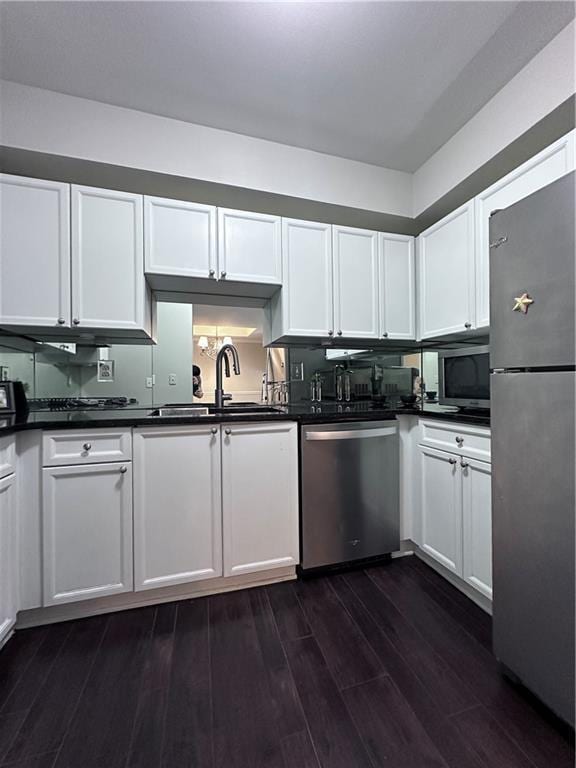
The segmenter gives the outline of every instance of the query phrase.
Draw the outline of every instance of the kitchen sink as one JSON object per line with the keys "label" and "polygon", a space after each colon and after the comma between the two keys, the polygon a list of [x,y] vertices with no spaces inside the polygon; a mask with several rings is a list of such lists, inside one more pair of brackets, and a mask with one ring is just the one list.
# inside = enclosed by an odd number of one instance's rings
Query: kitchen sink
{"label": "kitchen sink", "polygon": [[169,404],[165,405],[150,412],[147,416],[154,417],[184,418],[195,417],[221,416],[228,414],[233,415],[268,414],[272,415],[275,414],[280,415],[282,411],[271,406],[263,405],[256,403],[245,402],[232,405],[227,405],[219,409],[214,406],[209,406]]}
{"label": "kitchen sink", "polygon": [[182,417],[205,416],[209,416],[209,408],[202,406],[164,406],[150,412],[147,416],[158,417]]}

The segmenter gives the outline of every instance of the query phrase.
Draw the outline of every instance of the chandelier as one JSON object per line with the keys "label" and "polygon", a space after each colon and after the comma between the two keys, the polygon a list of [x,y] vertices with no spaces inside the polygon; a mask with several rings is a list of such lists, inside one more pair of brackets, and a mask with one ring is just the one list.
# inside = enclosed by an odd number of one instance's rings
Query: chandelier
{"label": "chandelier", "polygon": [[220,337],[216,336],[210,337],[203,335],[198,338],[198,345],[201,355],[215,360],[221,348],[226,344],[232,344],[232,338],[229,336]]}

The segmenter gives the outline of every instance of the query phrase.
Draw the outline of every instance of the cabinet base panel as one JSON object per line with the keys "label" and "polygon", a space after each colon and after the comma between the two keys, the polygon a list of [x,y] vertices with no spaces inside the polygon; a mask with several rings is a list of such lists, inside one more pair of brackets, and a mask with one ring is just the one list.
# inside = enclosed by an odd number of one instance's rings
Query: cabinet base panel
{"label": "cabinet base panel", "polygon": [[83,618],[100,614],[115,612],[153,605],[201,597],[292,580],[296,578],[295,566],[281,568],[233,577],[220,577],[197,582],[138,592],[130,592],[103,598],[21,611],[17,618],[15,630]]}
{"label": "cabinet base panel", "polygon": [[483,595],[430,556],[414,543],[414,551],[415,555],[449,581],[455,587],[467,596],[481,608],[492,616],[492,601]]}

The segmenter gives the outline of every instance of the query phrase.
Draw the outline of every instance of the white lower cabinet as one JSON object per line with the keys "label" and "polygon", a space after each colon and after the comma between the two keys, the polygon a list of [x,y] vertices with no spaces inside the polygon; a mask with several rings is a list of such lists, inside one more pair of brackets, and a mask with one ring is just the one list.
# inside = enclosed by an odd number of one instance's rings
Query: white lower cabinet
{"label": "white lower cabinet", "polygon": [[290,422],[280,422],[275,424],[240,424],[222,428],[222,490],[224,561],[224,577],[295,565],[299,562],[298,519],[298,467],[297,424]]}
{"label": "white lower cabinet", "polygon": [[131,462],[51,467],[43,469],[43,602],[46,606],[107,596],[132,590],[133,582],[132,533],[132,477]]}
{"label": "white lower cabinet", "polygon": [[492,598],[491,494],[491,463],[421,445],[418,447],[420,459],[420,494],[421,528],[418,543],[422,550],[487,597]]}
{"label": "white lower cabinet", "polygon": [[162,428],[158,427],[135,429],[133,437],[134,465],[134,556],[135,590],[143,590],[222,576],[221,495],[221,461],[220,428],[213,425]]}
{"label": "white lower cabinet", "polygon": [[0,647],[10,633],[16,621],[17,603],[17,578],[18,572],[15,488],[15,475],[13,474],[0,480]]}

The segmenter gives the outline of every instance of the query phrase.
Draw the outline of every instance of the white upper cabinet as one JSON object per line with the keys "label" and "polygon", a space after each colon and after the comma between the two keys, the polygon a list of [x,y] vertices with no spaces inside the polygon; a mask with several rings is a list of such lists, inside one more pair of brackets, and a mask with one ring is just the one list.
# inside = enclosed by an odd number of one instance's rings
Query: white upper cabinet
{"label": "white upper cabinet", "polygon": [[290,422],[278,422],[273,424],[238,424],[222,427],[222,493],[224,560],[224,577],[295,565],[299,562],[298,519],[298,425]]}
{"label": "white upper cabinet", "polygon": [[333,225],[334,286],[335,324],[335,335],[348,338],[379,339],[378,252],[378,232]]}
{"label": "white upper cabinet", "polygon": [[18,585],[18,546],[15,489],[15,475],[13,474],[0,480],[0,648],[11,631],[16,621]]}
{"label": "white upper cabinet", "polygon": [[132,483],[131,462],[123,464],[115,463],[52,467],[43,469],[43,565],[44,605],[52,605],[107,596],[132,590],[133,578],[132,547]]}
{"label": "white upper cabinet", "polygon": [[130,331],[147,328],[149,322],[143,256],[143,199],[141,195],[72,185],[72,324],[79,330],[86,328],[115,329]]}
{"label": "white upper cabinet", "polygon": [[418,239],[418,274],[420,338],[425,339],[465,331],[475,327],[474,297],[474,201],[470,201],[422,233]]}
{"label": "white upper cabinet", "polygon": [[143,590],[207,579],[222,575],[221,493],[220,428],[215,425],[202,426],[158,427],[135,429],[133,438],[134,460],[134,540],[135,590]]}
{"label": "white upper cabinet", "polygon": [[281,284],[281,219],[277,216],[218,208],[218,279],[252,283]]}
{"label": "white upper cabinet", "polygon": [[333,303],[333,282],[331,225],[288,219],[282,219],[282,226],[282,324],[284,334],[298,336],[325,337],[334,332]]}
{"label": "white upper cabinet", "polygon": [[410,236],[380,233],[380,336],[385,339],[415,340],[415,281],[414,238]]}
{"label": "white upper cabinet", "polygon": [[460,461],[462,476],[463,557],[463,578],[488,598],[492,600],[492,530],[491,507],[491,464],[463,457]]}
{"label": "white upper cabinet", "polygon": [[489,325],[489,224],[490,214],[494,211],[508,207],[575,169],[575,154],[576,132],[574,130],[548,147],[483,192],[475,198],[476,233],[476,327],[485,327]]}
{"label": "white upper cabinet", "polygon": [[144,201],[145,256],[145,273],[204,278],[214,278],[216,274],[216,207],[169,199],[145,196]]}
{"label": "white upper cabinet", "polygon": [[0,325],[49,327],[70,326],[70,216],[69,185],[55,182],[0,174]]}

